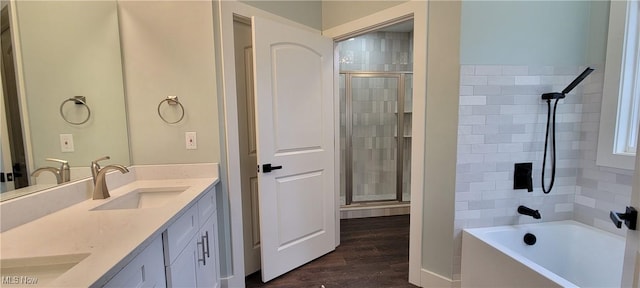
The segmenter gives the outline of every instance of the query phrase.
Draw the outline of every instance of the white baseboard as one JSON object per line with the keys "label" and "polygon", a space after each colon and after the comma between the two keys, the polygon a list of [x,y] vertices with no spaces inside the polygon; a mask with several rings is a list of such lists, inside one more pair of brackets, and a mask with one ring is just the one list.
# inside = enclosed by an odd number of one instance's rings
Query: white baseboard
{"label": "white baseboard", "polygon": [[220,279],[220,287],[223,288],[228,288],[245,287],[245,285],[244,278],[240,279],[238,278],[240,277],[236,277],[232,276],[226,277]]}
{"label": "white baseboard", "polygon": [[460,280],[453,280],[443,276],[437,274],[432,272],[425,269],[421,269],[421,287],[430,288],[460,288],[461,284]]}

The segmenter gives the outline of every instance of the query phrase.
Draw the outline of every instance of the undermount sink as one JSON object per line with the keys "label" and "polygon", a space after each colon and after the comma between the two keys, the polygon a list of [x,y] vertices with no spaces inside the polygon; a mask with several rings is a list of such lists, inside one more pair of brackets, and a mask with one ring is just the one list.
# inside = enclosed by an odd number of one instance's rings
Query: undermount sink
{"label": "undermount sink", "polygon": [[148,208],[154,208],[163,206],[169,202],[169,200],[177,196],[189,187],[163,187],[161,188],[142,188],[134,190],[116,198],[106,203],[92,209],[90,211],[105,210],[133,209]]}
{"label": "undermount sink", "polygon": [[72,254],[51,256],[27,258],[5,259],[0,260],[0,273],[3,280],[3,284],[15,284],[11,287],[32,286],[36,284],[43,286],[65,273],[91,254],[85,253],[83,254]]}

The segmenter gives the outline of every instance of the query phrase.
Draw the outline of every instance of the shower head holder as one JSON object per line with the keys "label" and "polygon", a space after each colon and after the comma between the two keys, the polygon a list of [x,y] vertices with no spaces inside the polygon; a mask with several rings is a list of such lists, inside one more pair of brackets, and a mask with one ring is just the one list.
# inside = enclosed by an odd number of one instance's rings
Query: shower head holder
{"label": "shower head holder", "polygon": [[542,100],[548,100],[561,99],[565,98],[565,94],[557,92],[553,92],[551,93],[546,93],[542,94]]}

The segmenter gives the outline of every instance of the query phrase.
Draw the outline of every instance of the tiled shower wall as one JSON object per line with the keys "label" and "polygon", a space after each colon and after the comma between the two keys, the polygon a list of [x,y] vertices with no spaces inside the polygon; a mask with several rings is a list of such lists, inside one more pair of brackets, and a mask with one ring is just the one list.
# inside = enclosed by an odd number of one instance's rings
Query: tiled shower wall
{"label": "tiled shower wall", "polygon": [[604,73],[602,67],[593,67],[597,69],[585,80],[583,101],[580,150],[580,167],[578,171],[577,182],[573,219],[595,227],[621,235],[626,235],[626,229],[617,229],[611,222],[609,218],[609,211],[615,211],[624,212],[624,208],[630,203],[631,197],[633,171],[596,166],[596,153],[598,138],[600,111],[603,94]]}
{"label": "tiled shower wall", "polygon": [[412,32],[373,32],[338,43],[338,48],[340,56],[340,71],[412,71],[413,63],[413,37]]}
{"label": "tiled shower wall", "polygon": [[[520,204],[535,209],[539,209],[545,221],[571,219],[572,215],[577,172],[579,167],[579,147],[582,104],[582,97],[575,91],[559,102],[556,119],[557,165],[555,185],[551,194],[544,195],[541,188],[541,173],[547,113],[547,104],[539,98],[542,93],[562,90],[578,73],[578,67],[481,66],[471,66],[463,65],[461,71],[456,198],[456,228],[490,226],[537,222],[534,218],[521,216],[515,211]],[[530,193],[523,189],[513,190],[513,163],[532,162],[534,191]],[[547,179],[551,172],[546,172]]]}
{"label": "tiled shower wall", "polygon": [[[545,195],[541,188],[541,174],[547,113],[547,103],[539,98],[542,93],[560,91],[582,71],[585,67],[519,66],[502,66],[462,65],[461,69],[456,192],[456,216],[454,237],[457,243],[454,278],[459,279],[461,246],[461,229],[468,228],[572,219],[620,234],[625,231],[614,229],[608,218],[609,209],[623,211],[624,206],[630,202],[632,171],[600,167],[596,166],[595,162],[602,95],[603,69],[599,67],[579,86],[563,100],[559,101],[556,119],[557,163],[556,180],[552,193]],[[534,192],[513,189],[513,165],[520,162],[533,162]],[[516,210],[521,204],[541,211],[542,220],[519,215]],[[550,162],[548,159],[545,184],[548,188],[550,173]]]}

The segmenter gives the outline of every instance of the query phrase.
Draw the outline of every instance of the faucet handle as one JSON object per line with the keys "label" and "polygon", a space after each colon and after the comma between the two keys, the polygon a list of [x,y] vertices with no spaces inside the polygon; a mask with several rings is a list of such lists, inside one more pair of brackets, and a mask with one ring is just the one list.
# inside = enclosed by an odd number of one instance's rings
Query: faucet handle
{"label": "faucet handle", "polygon": [[45,158],[45,160],[59,163],[61,164],[61,168],[64,169],[69,167],[68,162],[69,161],[60,159],[52,158]]}
{"label": "faucet handle", "polygon": [[109,160],[110,158],[110,156],[105,156],[103,157],[102,157],[92,161],[92,163],[98,164],[97,163],[97,162],[105,160]]}

